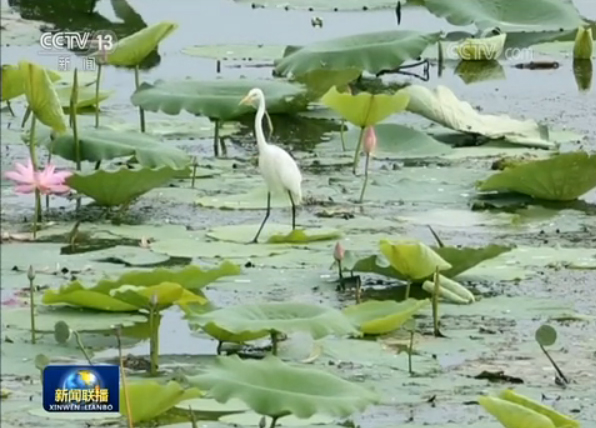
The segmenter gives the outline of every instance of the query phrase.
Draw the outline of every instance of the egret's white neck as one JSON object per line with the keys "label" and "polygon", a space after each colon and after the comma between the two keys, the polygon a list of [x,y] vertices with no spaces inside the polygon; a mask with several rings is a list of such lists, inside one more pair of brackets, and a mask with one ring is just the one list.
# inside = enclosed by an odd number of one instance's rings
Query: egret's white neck
{"label": "egret's white neck", "polygon": [[263,94],[259,94],[258,102],[258,109],[255,118],[255,131],[257,143],[259,151],[263,150],[267,145],[262,126],[263,120],[264,115],[266,110],[265,98],[264,98]]}

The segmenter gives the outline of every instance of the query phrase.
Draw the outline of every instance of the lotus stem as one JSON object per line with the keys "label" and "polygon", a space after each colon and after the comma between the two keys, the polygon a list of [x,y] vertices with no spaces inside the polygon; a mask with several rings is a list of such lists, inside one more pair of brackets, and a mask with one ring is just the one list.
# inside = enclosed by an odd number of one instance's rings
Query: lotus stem
{"label": "lotus stem", "polygon": [[13,110],[12,109],[10,101],[7,100],[6,102],[8,110],[13,117],[15,117],[16,116]]}
{"label": "lotus stem", "polygon": [[197,156],[193,156],[193,168],[191,182],[191,188],[195,189],[195,183],[197,166],[198,166],[197,160]]}
{"label": "lotus stem", "polygon": [[221,355],[222,348],[224,343],[223,341],[218,341],[218,344],[216,350],[217,355]]}
{"label": "lotus stem", "polygon": [[217,157],[219,156],[219,147],[220,149],[219,142],[219,133],[220,123],[218,119],[214,119],[214,137],[213,144],[214,156]]}
{"label": "lotus stem", "polygon": [[124,361],[122,353],[122,348],[120,332],[121,332],[121,327],[120,325],[115,328],[115,333],[117,340],[119,358],[119,362],[121,378],[123,387],[123,393],[127,412],[128,428],[134,428],[133,419],[131,408],[129,393],[125,374]]}
{"label": "lotus stem", "polygon": [[410,332],[410,336],[408,352],[408,370],[410,375],[413,375],[412,359],[413,347],[415,330],[413,328]]}
{"label": "lotus stem", "polygon": [[191,427],[194,428],[198,428],[198,421],[197,421],[195,413],[193,412],[192,407],[189,406],[189,418],[191,422]]}
{"label": "lotus stem", "polygon": [[280,417],[272,417],[271,424],[270,422],[269,428],[275,428],[276,425],[279,418]]}
{"label": "lotus stem", "polygon": [[154,377],[158,375],[159,359],[159,340],[160,316],[159,312],[155,306],[156,305],[151,305],[149,312],[150,343],[150,376],[154,376]]}
{"label": "lotus stem", "polygon": [[[78,95],[78,71],[76,67],[74,70],[73,83],[73,89],[71,93],[70,108],[70,113],[71,125],[73,132],[73,136],[75,147],[75,158],[77,171],[81,171],[81,154],[80,141],[78,135],[77,115]],[[99,109],[98,96],[100,68],[98,70],[98,80],[96,83],[96,127],[98,127],[99,121],[98,111]],[[79,212],[81,205],[81,199],[77,197],[76,204],[76,211]]]}
{"label": "lotus stem", "polygon": [[433,333],[435,337],[446,337],[440,332],[439,319],[439,306],[440,284],[440,275],[438,265],[435,270],[434,279],[434,286],[432,300],[433,327]]}
{"label": "lotus stem", "polygon": [[365,127],[361,127],[361,128],[356,149],[354,154],[353,165],[353,174],[355,175],[359,163],[360,155],[360,151],[361,151]]}
{"label": "lotus stem", "polygon": [[411,281],[408,281],[406,285],[406,289],[405,296],[404,300],[407,300],[409,298],[411,289]]}
{"label": "lotus stem", "polygon": [[27,272],[27,277],[29,281],[29,286],[30,308],[30,316],[31,338],[31,343],[36,345],[35,324],[35,301],[34,297],[35,289],[34,283],[35,275],[35,270],[31,264]]}
{"label": "lotus stem", "polygon": [[438,77],[440,78],[442,75],[444,64],[444,55],[443,46],[441,41],[438,41],[437,45],[438,53]]}
{"label": "lotus stem", "polygon": [[216,72],[218,75],[221,71],[221,62],[218,58],[218,60],[216,60]]}
{"label": "lotus stem", "polygon": [[566,377],[558,366],[547,351],[546,350],[540,343],[539,345],[541,349],[548,359],[556,371],[556,372],[558,376],[565,384],[569,384],[569,381],[567,377]]}
{"label": "lotus stem", "polygon": [[360,204],[363,203],[363,200],[368,182],[368,178],[369,174],[368,175],[370,160],[370,154],[366,154],[365,165],[365,173],[363,185],[360,196],[359,201]]}
{"label": "lotus stem", "polygon": [[29,106],[27,106],[27,108],[23,117],[23,119],[21,123],[21,128],[24,128],[25,125],[31,115],[32,112]]}
{"label": "lotus stem", "polygon": [[[31,162],[35,173],[37,172],[38,168],[35,148],[36,142],[36,138],[35,131],[36,119],[34,114],[32,117],[30,129],[30,137],[29,146]],[[35,190],[35,211],[33,225],[33,239],[36,239],[37,223],[42,221],[41,210],[41,195],[40,191],[37,187]]]}
{"label": "lotus stem", "polygon": [[[140,107],[139,106],[140,122],[140,129],[142,133],[144,133],[146,128],[145,125],[145,119],[144,110]],[[135,88],[138,89],[140,85],[139,68],[138,64],[137,66],[136,64],[134,74],[135,72]]]}
{"label": "lotus stem", "polygon": [[77,345],[81,351],[84,355],[89,365],[93,365],[93,364],[89,355],[87,352],[85,347],[81,339],[80,334],[76,331],[71,329],[71,331],[74,336],[77,343]]}
{"label": "lotus stem", "polygon": [[442,248],[445,247],[444,243],[443,242],[438,235],[430,225],[427,225],[433,237],[437,243],[438,246]]}
{"label": "lotus stem", "polygon": [[101,74],[102,66],[98,61],[97,64],[97,76],[95,84],[95,128],[99,128],[99,93]]}
{"label": "lotus stem", "polygon": [[99,169],[101,165],[101,161],[97,161],[95,164],[95,167],[94,168],[96,171],[99,170]]}
{"label": "lotus stem", "polygon": [[346,152],[345,140],[344,129],[345,125],[345,121],[343,118],[340,123],[340,136],[342,147],[342,151]]}
{"label": "lotus stem", "polygon": [[[272,353],[273,355],[277,355],[278,349],[278,345],[279,337],[278,332],[274,331],[271,331],[270,336],[270,338],[272,346]],[[273,426],[273,425],[274,424],[270,425]]]}
{"label": "lotus stem", "polygon": [[356,304],[360,304],[361,302],[361,286],[362,284],[360,278],[358,278],[356,284],[355,298]]}
{"label": "lotus stem", "polygon": [[345,290],[345,286],[344,282],[342,265],[341,261],[338,260],[337,262],[338,266],[338,272],[340,284],[340,289]]}

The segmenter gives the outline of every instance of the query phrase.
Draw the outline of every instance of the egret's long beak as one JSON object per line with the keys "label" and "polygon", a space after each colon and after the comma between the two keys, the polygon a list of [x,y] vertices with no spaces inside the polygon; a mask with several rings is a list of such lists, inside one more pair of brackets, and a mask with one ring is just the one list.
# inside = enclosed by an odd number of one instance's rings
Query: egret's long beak
{"label": "egret's long beak", "polygon": [[252,101],[252,97],[251,97],[248,95],[246,95],[239,103],[239,105],[250,105]]}

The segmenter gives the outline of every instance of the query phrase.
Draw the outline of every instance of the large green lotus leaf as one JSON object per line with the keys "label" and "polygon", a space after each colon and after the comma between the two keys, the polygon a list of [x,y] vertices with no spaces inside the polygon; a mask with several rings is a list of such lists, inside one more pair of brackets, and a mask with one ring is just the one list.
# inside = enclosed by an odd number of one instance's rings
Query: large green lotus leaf
{"label": "large green lotus leaf", "polygon": [[[292,231],[291,225],[271,224],[266,224],[262,231],[262,239],[267,242],[273,244],[296,244],[332,240],[341,237],[341,232],[336,229],[326,228],[298,229]],[[246,243],[252,240],[258,229],[261,224],[250,224],[246,225],[233,225],[216,227],[210,230],[206,235],[211,238],[222,241],[241,243]]]}
{"label": "large green lotus leaf", "polygon": [[558,201],[572,201],[585,194],[596,186],[596,154],[590,155],[583,151],[577,151],[556,155],[548,159],[528,162],[495,174],[480,183],[477,188],[481,191],[507,191],[521,193],[538,199]]}
{"label": "large green lotus leaf", "polygon": [[496,398],[522,406],[547,417],[553,422],[556,427],[567,428],[579,428],[580,426],[579,422],[554,410],[553,408],[546,406],[525,396],[521,395],[510,389],[507,389],[500,392]]}
{"label": "large green lotus leaf", "polygon": [[481,29],[486,29],[499,26],[502,30],[523,28],[531,31],[542,30],[552,30],[577,28],[583,21],[579,13],[571,2],[559,0],[425,0],[425,7],[436,16],[445,18],[448,22],[454,25],[464,26],[474,24]]}
{"label": "large green lotus leaf", "polygon": [[[3,64],[1,70],[0,79],[2,84],[0,97],[1,101],[9,101],[25,93],[23,74],[20,67],[7,64]],[[45,70],[52,83],[61,79],[61,75],[51,70],[47,69]]]}
{"label": "large green lotus leaf", "polygon": [[545,139],[543,126],[532,120],[517,120],[505,115],[491,115],[479,113],[470,103],[459,100],[449,88],[439,85],[433,90],[421,85],[410,85],[402,90],[410,95],[410,100],[407,106],[409,112],[420,115],[443,126],[463,133],[476,134],[491,139],[505,139],[510,143],[546,149],[554,148],[555,144],[551,141]]}
{"label": "large green lotus leaf", "polygon": [[346,307],[342,312],[365,334],[377,335],[389,333],[399,328],[417,312],[431,303],[428,299],[420,300],[410,299],[400,302],[387,300],[381,301],[370,300],[363,303]]}
{"label": "large green lotus leaf", "polygon": [[254,107],[238,104],[242,99],[252,88],[257,87],[263,89],[267,102],[267,111],[271,114],[295,113],[306,109],[308,102],[306,95],[307,91],[306,87],[280,80],[268,80],[241,79],[237,80],[219,80],[205,81],[187,80],[171,81],[157,80],[154,84],[144,83],[135,91],[131,97],[132,104],[148,111],[161,112],[171,115],[178,115],[182,109],[190,113],[224,121],[233,120],[255,111]]}
{"label": "large green lotus leaf", "polygon": [[547,417],[528,408],[496,397],[486,396],[482,396],[478,398],[479,404],[492,415],[506,428],[557,428],[557,426]]}
{"label": "large green lotus leaf", "polygon": [[[53,307],[37,305],[35,311],[36,327],[36,331],[46,333],[50,333],[54,332],[54,327],[57,322],[62,321],[66,323],[70,328],[79,332],[109,330],[113,325],[120,324],[126,327],[131,326],[136,323],[142,323],[146,321],[146,317],[139,314],[130,314],[126,313],[120,314],[82,310],[81,308],[59,307]],[[2,307],[3,324],[8,328],[26,330],[30,330],[30,307]]]}
{"label": "large green lotus leaf", "polygon": [[19,66],[28,107],[39,121],[59,133],[65,132],[68,128],[61,104],[52,81],[45,68],[27,61],[20,61]]}
{"label": "large green lotus leaf", "polygon": [[156,49],[160,42],[178,28],[178,24],[171,22],[164,21],[145,28],[123,39],[118,41],[106,55],[101,52],[96,53],[98,60],[116,66],[135,66],[140,64],[152,51]]}
{"label": "large green lotus leaf", "polygon": [[309,99],[318,100],[324,95],[334,86],[342,88],[359,77],[361,75],[361,71],[357,69],[335,70],[330,70],[318,69],[295,77],[295,81],[305,85],[308,89],[309,93]]}
{"label": "large green lotus leaf", "polygon": [[402,280],[406,280],[407,277],[394,269],[387,261],[384,257],[380,257],[376,255],[363,256],[349,250],[346,250],[342,264],[342,269],[344,270],[357,272],[372,273]]}
{"label": "large green lotus leaf", "polygon": [[373,73],[377,73],[384,70],[396,69],[406,61],[419,58],[422,53],[428,46],[437,42],[440,37],[440,33],[424,33],[413,31],[393,30],[348,36],[317,42],[300,48],[289,53],[277,62],[275,70],[279,75],[286,75],[290,74],[297,76],[319,69],[330,70],[337,70],[356,69]]}
{"label": "large green lotus leaf", "polygon": [[[237,334],[235,334],[219,327],[211,322],[206,324],[202,325],[201,329],[212,337],[221,342],[228,342],[243,343],[263,338],[270,335],[269,330],[247,331]],[[191,318],[189,323],[193,324],[193,319]]]}
{"label": "large green lotus leaf", "polygon": [[134,311],[143,307],[144,302],[139,302],[139,305],[121,300],[115,297],[115,291],[124,286],[150,287],[164,283],[173,283],[178,284],[187,290],[199,295],[201,288],[223,276],[236,275],[240,274],[240,268],[232,263],[225,261],[218,267],[211,270],[204,270],[197,266],[188,266],[180,270],[172,270],[160,268],[149,271],[129,271],[115,280],[105,279],[101,280],[93,287],[87,288],[77,281],[63,286],[58,290],[47,290],[44,294],[42,302],[49,305],[58,304],[65,304],[99,310],[117,312]]}
{"label": "large green lotus leaf", "polygon": [[260,0],[256,1],[250,0],[234,0],[241,3],[249,3],[267,7],[283,8],[286,10],[306,10],[311,11],[315,10],[324,11],[359,11],[395,8],[396,2],[389,0],[288,0]]}
{"label": "large green lotus leaf", "polygon": [[[184,400],[199,398],[203,395],[200,390],[196,388],[191,388],[185,389],[177,382],[171,381],[164,385],[155,381],[143,381],[141,382],[128,384],[127,390],[130,404],[130,412],[134,423],[152,420],[174,407]],[[121,386],[119,395],[120,403],[120,412],[125,418],[128,414],[128,409],[126,404],[124,391]]]}
{"label": "large green lotus leaf", "polygon": [[364,409],[369,405],[378,403],[381,399],[377,394],[361,386],[339,378],[326,371],[292,366],[273,356],[268,356],[262,360],[242,360],[236,356],[231,357],[218,357],[214,366],[205,373],[188,379],[190,383],[206,391],[219,402],[225,402],[232,398],[237,398],[243,401],[256,413],[272,417],[280,417],[291,415],[301,418],[308,418],[316,414],[323,414],[344,418]]}
{"label": "large green lotus leaf", "polygon": [[[188,166],[191,162],[189,155],[185,151],[163,143],[157,138],[143,133],[132,131],[117,131],[109,129],[89,127],[78,128],[78,134],[81,160],[92,162],[104,161],[122,157],[133,157],[141,166],[151,168],[167,167],[175,169],[182,169]],[[74,137],[71,130],[53,139],[48,131],[40,133],[36,140],[50,149],[52,153],[70,161],[76,161],[76,149]]]}
{"label": "large green lotus leaf", "polygon": [[434,274],[437,268],[441,271],[450,269],[452,266],[444,260],[428,246],[421,242],[416,240],[400,240],[392,242],[383,238],[379,244],[380,251],[393,268],[411,280],[420,280],[428,277]]}
{"label": "large green lotus leaf", "polygon": [[131,203],[137,198],[152,189],[163,185],[172,179],[176,175],[177,170],[166,167],[155,169],[144,168],[138,169],[131,169],[124,167],[115,171],[97,170],[91,173],[82,173],[76,172],[66,179],[66,184],[73,189],[82,194],[91,198],[100,206],[118,206]]}
{"label": "large green lotus leaf", "polygon": [[[387,157],[392,158],[408,158],[442,156],[453,152],[453,148],[446,144],[442,143],[423,132],[413,128],[399,124],[387,123],[382,123],[375,126],[375,131],[377,139],[377,145],[374,153],[374,157],[381,158]],[[353,129],[345,134],[344,138],[346,150],[356,150],[360,129]],[[338,141],[333,140],[336,150]]]}
{"label": "large green lotus leaf", "polygon": [[[100,103],[110,97],[115,91],[106,91],[100,90],[97,97],[98,101],[96,102],[95,87],[91,86],[84,86],[79,84],[77,98],[77,109],[82,109],[98,105]],[[73,87],[72,85],[65,86],[61,85],[56,87],[56,92],[60,101],[61,106],[64,108],[69,108],[70,104],[70,98],[72,93]]]}
{"label": "large green lotus leaf", "polygon": [[262,45],[240,44],[216,44],[214,45],[198,45],[192,46],[182,49],[182,53],[192,56],[222,60],[262,61],[269,60],[273,60],[282,57],[286,46],[284,45]]}
{"label": "large green lotus leaf", "polygon": [[321,99],[322,103],[339,113],[342,117],[358,127],[366,127],[374,125],[383,120],[392,114],[406,110],[410,98],[408,94],[401,90],[396,92],[392,95],[384,94],[373,94],[366,92],[361,92],[356,95],[348,93],[339,93],[336,87],[332,87]]}
{"label": "large green lotus leaf", "polygon": [[440,273],[446,277],[452,278],[464,272],[485,261],[496,257],[513,249],[513,246],[504,246],[493,244],[487,246],[478,248],[470,247],[457,247],[453,246],[437,247],[431,247],[436,253],[453,267]]}
{"label": "large green lotus leaf", "polygon": [[359,335],[358,331],[346,317],[339,311],[330,307],[301,303],[270,303],[239,305],[220,309],[193,317],[197,325],[204,326],[212,323],[218,327],[234,334],[243,334],[247,332],[256,333],[263,331],[275,331],[288,334],[299,331],[309,332],[313,338],[318,339],[332,334],[341,336],[346,335]]}

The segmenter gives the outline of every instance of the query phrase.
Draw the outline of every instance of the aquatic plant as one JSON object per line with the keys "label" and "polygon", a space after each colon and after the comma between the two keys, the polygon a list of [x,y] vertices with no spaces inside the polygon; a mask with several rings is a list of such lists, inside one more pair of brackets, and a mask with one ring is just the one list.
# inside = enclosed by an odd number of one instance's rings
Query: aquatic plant
{"label": "aquatic plant", "polygon": [[557,338],[557,333],[555,329],[551,326],[547,324],[543,324],[537,329],[535,333],[535,339],[543,353],[544,353],[555,370],[556,372],[556,376],[555,380],[559,383],[565,384],[569,384],[569,379],[566,377],[550,355],[545,348],[552,345],[556,342]]}
{"label": "aquatic plant", "polygon": [[401,302],[397,302],[393,300],[387,300],[383,301],[371,300],[359,304],[348,306],[342,310],[343,314],[363,333],[367,335],[381,335],[390,333],[398,329],[408,322],[416,313],[430,304],[428,299],[417,300],[411,298]]}
{"label": "aquatic plant", "polygon": [[574,44],[573,51],[573,56],[575,60],[591,60],[594,50],[594,42],[591,28],[582,26],[578,28]]}
{"label": "aquatic plant", "polygon": [[34,299],[35,291],[34,281],[35,279],[35,271],[32,265],[30,265],[27,271],[27,276],[29,283],[29,294],[30,316],[31,342],[32,344],[36,344],[35,321],[35,297]]}
{"label": "aquatic plant", "polygon": [[233,398],[239,398],[258,414],[272,418],[269,428],[274,428],[280,419],[289,415],[294,415],[300,418],[308,418],[316,414],[325,414],[345,418],[358,411],[362,411],[368,406],[379,402],[380,398],[377,394],[359,385],[344,380],[325,371],[291,366],[274,356],[269,356],[257,361],[244,361],[236,356],[230,357],[218,357],[214,366],[201,375],[188,378],[189,383],[203,389],[218,401],[223,402]]}

